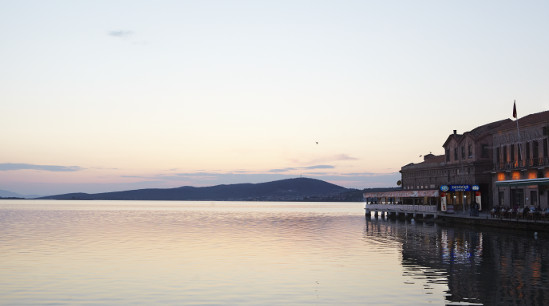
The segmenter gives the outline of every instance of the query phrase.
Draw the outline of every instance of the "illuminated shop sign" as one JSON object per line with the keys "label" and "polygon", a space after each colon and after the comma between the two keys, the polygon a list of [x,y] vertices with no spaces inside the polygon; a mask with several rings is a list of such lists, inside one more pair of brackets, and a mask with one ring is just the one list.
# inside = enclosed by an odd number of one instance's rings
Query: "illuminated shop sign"
{"label": "illuminated shop sign", "polygon": [[454,191],[455,192],[460,191],[464,192],[472,190],[470,185],[449,185],[450,191]]}
{"label": "illuminated shop sign", "polygon": [[443,185],[439,187],[442,192],[460,192],[458,191],[465,192],[470,191],[472,190],[477,191],[480,189],[478,185],[472,185],[474,186],[468,185]]}

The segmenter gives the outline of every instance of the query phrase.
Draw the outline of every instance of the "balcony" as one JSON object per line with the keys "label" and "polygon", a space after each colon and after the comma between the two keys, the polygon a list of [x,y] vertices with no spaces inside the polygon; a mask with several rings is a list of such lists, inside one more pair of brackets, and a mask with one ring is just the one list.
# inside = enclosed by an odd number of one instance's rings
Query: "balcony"
{"label": "balcony", "polygon": [[517,170],[530,168],[535,167],[544,167],[549,166],[549,157],[538,157],[540,158],[535,158],[517,161],[495,163],[494,167],[496,171],[505,170]]}

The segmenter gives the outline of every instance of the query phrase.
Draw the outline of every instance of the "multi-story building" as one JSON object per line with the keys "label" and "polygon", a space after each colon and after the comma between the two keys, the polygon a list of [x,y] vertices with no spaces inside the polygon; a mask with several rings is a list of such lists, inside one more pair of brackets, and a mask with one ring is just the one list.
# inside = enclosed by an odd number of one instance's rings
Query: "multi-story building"
{"label": "multi-story building", "polygon": [[535,206],[544,209],[549,206],[549,111],[524,116],[518,120],[505,119],[480,126],[470,131],[459,135],[455,129],[444,142],[444,155],[434,155],[430,153],[424,156],[424,161],[420,163],[410,163],[400,169],[402,190],[378,193],[365,193],[364,198],[389,203],[438,205],[438,210],[468,211],[475,204],[479,204],[480,208],[485,211],[497,206],[515,208]]}
{"label": "multi-story building", "polygon": [[548,142],[549,134],[549,111],[529,115],[501,126],[493,135],[493,156],[492,187],[495,198],[494,203],[502,207],[513,208],[534,207],[547,208],[549,204],[549,146]]}
{"label": "multi-story building", "polygon": [[447,138],[443,145],[446,154],[437,156],[429,154],[424,157],[424,162],[416,164],[409,164],[401,168],[402,180],[402,189],[407,190],[419,190],[423,189],[440,190],[439,199],[425,199],[430,203],[435,203],[441,205],[441,209],[446,211],[446,204],[456,210],[468,210],[472,203],[476,203],[485,207],[491,202],[492,194],[491,184],[492,154],[492,133],[499,127],[511,122],[510,118],[481,126],[459,135],[456,130]]}

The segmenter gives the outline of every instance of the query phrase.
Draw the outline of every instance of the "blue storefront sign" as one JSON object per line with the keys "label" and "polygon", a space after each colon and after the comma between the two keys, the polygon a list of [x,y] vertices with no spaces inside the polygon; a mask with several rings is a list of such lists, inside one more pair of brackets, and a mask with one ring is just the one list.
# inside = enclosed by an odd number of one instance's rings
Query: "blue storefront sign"
{"label": "blue storefront sign", "polygon": [[461,191],[463,192],[470,191],[471,187],[470,185],[449,185],[450,189],[450,191],[456,192]]}
{"label": "blue storefront sign", "polygon": [[465,192],[473,190],[478,190],[479,188],[479,186],[477,185],[473,185],[471,188],[471,185],[443,185],[439,187],[442,192],[457,192],[462,191],[460,192]]}

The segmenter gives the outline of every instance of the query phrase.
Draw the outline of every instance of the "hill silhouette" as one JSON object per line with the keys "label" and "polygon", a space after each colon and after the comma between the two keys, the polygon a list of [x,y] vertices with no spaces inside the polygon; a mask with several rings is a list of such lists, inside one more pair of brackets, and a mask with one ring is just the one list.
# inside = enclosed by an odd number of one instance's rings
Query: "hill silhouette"
{"label": "hill silhouette", "polygon": [[305,201],[309,200],[314,201],[330,200],[337,201],[350,201],[348,193],[356,194],[358,190],[343,187],[320,180],[308,178],[295,178],[254,184],[250,183],[223,185],[219,185],[208,187],[192,187],[188,186],[175,188],[161,189],[144,189],[90,194],[86,193],[73,193],[49,196],[39,198],[42,199],[75,200],[187,200],[204,201],[208,200],[215,201]]}

